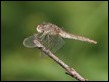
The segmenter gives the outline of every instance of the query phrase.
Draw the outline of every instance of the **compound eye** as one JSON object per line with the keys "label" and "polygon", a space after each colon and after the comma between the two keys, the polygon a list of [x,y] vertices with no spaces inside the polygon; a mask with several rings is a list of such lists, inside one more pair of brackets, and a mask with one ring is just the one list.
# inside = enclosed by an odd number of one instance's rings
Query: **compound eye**
{"label": "compound eye", "polygon": [[43,25],[38,25],[36,29],[39,33],[41,33],[45,30],[44,29]]}

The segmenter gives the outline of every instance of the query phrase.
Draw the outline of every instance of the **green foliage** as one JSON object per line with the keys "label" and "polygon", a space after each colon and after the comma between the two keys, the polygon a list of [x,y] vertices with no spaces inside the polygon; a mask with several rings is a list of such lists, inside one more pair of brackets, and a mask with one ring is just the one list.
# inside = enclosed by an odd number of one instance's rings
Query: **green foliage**
{"label": "green foliage", "polygon": [[61,80],[59,81],[75,80],[68,76],[68,75],[64,74],[65,71],[58,65],[52,60],[45,56],[44,57],[40,57],[40,52],[38,49],[30,48],[25,48],[23,45],[23,41],[26,37],[30,36],[35,33],[37,33],[35,27],[39,24],[45,21],[46,22],[50,22],[59,26],[71,33],[72,33],[85,36],[95,40],[99,43],[96,45],[79,41],[73,40],[65,40],[65,45],[55,54],[71,67],[72,67],[77,71],[84,77],[90,80],[94,81],[94,80],[98,81],[102,80],[103,81],[107,81],[108,79],[108,2],[106,1],[71,1],[73,2],[67,1],[60,1],[56,2],[52,1],[37,1],[2,1],[1,4],[1,49],[2,53],[1,57],[1,79],[2,81],[7,80],[45,80],[55,80],[53,81]]}

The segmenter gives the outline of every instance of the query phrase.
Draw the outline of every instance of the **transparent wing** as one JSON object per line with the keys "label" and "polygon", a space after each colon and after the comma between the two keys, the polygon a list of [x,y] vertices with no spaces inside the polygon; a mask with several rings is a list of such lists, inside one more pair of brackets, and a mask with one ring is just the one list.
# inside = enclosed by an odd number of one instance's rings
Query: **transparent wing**
{"label": "transparent wing", "polygon": [[33,41],[34,40],[36,39],[36,35],[38,34],[35,34],[31,36],[24,39],[23,44],[25,47],[32,48],[36,47],[36,46]]}
{"label": "transparent wing", "polygon": [[48,35],[48,34],[40,38],[39,34],[37,37],[39,37],[40,42],[48,49],[53,53],[54,53],[58,50],[63,46],[65,42],[64,41],[60,36],[56,35],[52,36],[54,35]]}
{"label": "transparent wing", "polygon": [[53,53],[54,53],[61,48],[64,44],[65,43],[63,39],[61,39],[63,38],[57,35],[52,36],[54,35],[49,35],[47,34],[42,37],[40,36],[43,34],[35,34],[31,36],[24,39],[23,44],[25,47],[31,48],[35,48],[36,46],[34,42],[35,39],[37,38],[41,43],[41,44],[51,51]]}
{"label": "transparent wing", "polygon": [[[52,52],[54,53],[62,47],[65,43],[63,39],[61,38],[63,37],[58,36],[54,36],[50,38],[53,39],[51,41],[51,45],[53,45],[51,49]],[[49,43],[48,42],[48,44],[49,44]]]}

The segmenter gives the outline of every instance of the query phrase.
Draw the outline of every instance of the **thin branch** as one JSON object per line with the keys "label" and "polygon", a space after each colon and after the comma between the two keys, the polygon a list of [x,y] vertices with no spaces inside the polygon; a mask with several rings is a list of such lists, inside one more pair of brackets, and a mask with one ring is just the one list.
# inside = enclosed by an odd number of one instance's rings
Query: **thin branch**
{"label": "thin branch", "polygon": [[40,40],[39,42],[38,39],[34,40],[34,42],[37,47],[38,48],[45,53],[58,64],[62,67],[68,72],[65,73],[76,79],[79,81],[86,81],[88,80],[84,78],[72,68],[71,68],[61,60],[57,57],[49,50],[46,49],[40,42]]}

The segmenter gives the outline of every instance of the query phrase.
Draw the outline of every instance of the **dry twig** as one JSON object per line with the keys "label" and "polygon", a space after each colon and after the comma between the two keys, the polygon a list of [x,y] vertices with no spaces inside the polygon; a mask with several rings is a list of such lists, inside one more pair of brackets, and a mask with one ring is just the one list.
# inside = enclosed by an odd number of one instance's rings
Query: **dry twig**
{"label": "dry twig", "polygon": [[49,50],[46,49],[40,42],[40,40],[39,42],[37,38],[35,41],[34,39],[34,42],[37,47],[38,48],[45,53],[51,58],[58,64],[62,67],[68,72],[65,73],[76,79],[79,81],[86,81],[88,80],[84,78],[72,68],[71,68],[61,60],[57,57]]}

